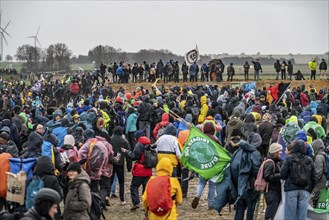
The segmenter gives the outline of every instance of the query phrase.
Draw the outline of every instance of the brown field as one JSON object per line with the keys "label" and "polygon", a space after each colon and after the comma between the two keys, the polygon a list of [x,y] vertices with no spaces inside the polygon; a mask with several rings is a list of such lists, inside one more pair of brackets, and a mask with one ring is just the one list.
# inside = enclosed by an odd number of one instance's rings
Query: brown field
{"label": "brown field", "polygon": [[[208,210],[207,195],[208,190],[208,186],[206,186],[203,193],[198,206],[197,209],[192,209],[191,206],[192,200],[193,200],[197,185],[197,178],[190,181],[188,195],[186,199],[183,199],[183,204],[180,206],[178,206],[178,215],[180,220],[194,220],[213,219],[232,220],[234,217],[234,209],[232,204],[231,207],[231,212],[229,212],[229,206],[224,207],[221,213],[222,216],[219,216],[218,212],[214,210]],[[120,199],[110,199],[111,205],[108,212],[104,212],[107,219],[114,220],[143,220],[144,213],[141,205],[141,208],[134,211],[130,211],[131,203],[130,194],[130,190],[129,190],[131,178],[131,173],[126,173],[125,188],[125,201],[128,203],[124,206],[120,206]],[[257,219],[258,220],[264,219],[263,207],[262,200],[260,203]],[[140,187],[140,198],[142,191],[142,187]],[[118,194],[118,184],[117,186],[117,196]]]}

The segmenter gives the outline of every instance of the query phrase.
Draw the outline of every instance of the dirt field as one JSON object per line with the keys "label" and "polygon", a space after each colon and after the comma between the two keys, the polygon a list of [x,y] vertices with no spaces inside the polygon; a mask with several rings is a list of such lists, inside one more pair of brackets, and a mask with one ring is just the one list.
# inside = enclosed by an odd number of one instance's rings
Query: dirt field
{"label": "dirt field", "polygon": [[[196,209],[192,209],[191,206],[192,200],[193,200],[197,185],[197,177],[190,181],[188,195],[186,199],[183,199],[183,204],[180,206],[178,206],[179,220],[192,220],[213,219],[232,220],[234,217],[234,210],[232,205],[230,213],[228,206],[224,207],[221,213],[223,216],[219,216],[218,212],[214,210],[208,210],[207,195],[208,189],[207,185],[205,189],[200,200],[199,205]],[[131,181],[131,173],[126,173],[125,190],[125,197],[127,204],[124,206],[120,206],[120,199],[110,199],[111,205],[108,212],[105,212],[107,219],[114,220],[142,220],[144,213],[142,207],[134,211],[130,211],[131,203],[129,186]],[[257,220],[260,220],[264,219],[263,206],[261,201],[258,213]],[[117,186],[117,196],[118,194],[118,184]],[[141,188],[140,190],[140,198],[141,196]]]}

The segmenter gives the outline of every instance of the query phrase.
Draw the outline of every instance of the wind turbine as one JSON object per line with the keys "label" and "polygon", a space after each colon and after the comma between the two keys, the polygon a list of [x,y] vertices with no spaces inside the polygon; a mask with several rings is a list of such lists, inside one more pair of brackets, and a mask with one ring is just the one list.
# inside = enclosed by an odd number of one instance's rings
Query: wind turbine
{"label": "wind turbine", "polygon": [[36,44],[38,43],[40,47],[42,47],[37,37],[40,29],[40,24],[39,27],[35,36],[28,36],[28,38],[34,38],[34,46],[36,49]]}
{"label": "wind turbine", "polygon": [[0,9],[0,26],[1,42],[1,56],[0,61],[4,60],[3,59],[3,39],[8,47],[8,43],[5,36],[7,35],[8,36],[11,38],[11,36],[6,30],[6,29],[9,25],[11,21],[11,19],[4,28],[2,28],[1,23],[2,12]]}

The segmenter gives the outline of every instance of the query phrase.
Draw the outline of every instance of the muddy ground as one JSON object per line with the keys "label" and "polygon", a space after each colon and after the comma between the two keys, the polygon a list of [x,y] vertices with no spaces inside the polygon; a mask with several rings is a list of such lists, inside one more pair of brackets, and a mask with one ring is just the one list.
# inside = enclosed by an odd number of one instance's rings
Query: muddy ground
{"label": "muddy ground", "polygon": [[[183,202],[181,206],[178,206],[178,215],[180,220],[194,220],[211,219],[232,220],[234,217],[234,212],[233,205],[231,205],[231,212],[229,212],[229,206],[224,207],[221,213],[222,216],[219,216],[218,212],[214,210],[208,210],[207,196],[208,188],[208,184],[203,193],[198,206],[197,209],[192,209],[191,206],[192,200],[193,200],[197,185],[197,178],[195,178],[190,181],[189,185],[189,189],[187,198],[183,199]],[[105,212],[106,218],[112,220],[143,220],[144,213],[142,209],[142,204],[141,208],[134,211],[130,211],[131,204],[130,193],[129,189],[131,180],[131,173],[126,173],[125,186],[125,201],[128,203],[124,206],[120,206],[120,199],[116,198],[116,199],[110,198],[111,205],[109,211]],[[259,220],[264,219],[263,206],[262,202],[260,202],[260,205],[257,219]],[[140,186],[140,197],[141,199],[142,188]],[[117,186],[116,194],[118,195],[118,184]]]}

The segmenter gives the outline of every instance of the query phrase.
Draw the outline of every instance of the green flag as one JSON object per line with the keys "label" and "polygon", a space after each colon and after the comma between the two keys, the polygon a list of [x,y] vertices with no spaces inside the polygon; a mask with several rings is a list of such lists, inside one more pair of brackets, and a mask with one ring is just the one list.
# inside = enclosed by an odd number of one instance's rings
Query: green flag
{"label": "green flag", "polygon": [[328,213],[329,211],[329,188],[325,188],[327,187],[324,188],[320,190],[320,194],[315,210],[314,208],[314,212],[319,213]]}
{"label": "green flag", "polygon": [[214,141],[195,127],[191,127],[189,136],[184,146],[182,154],[182,160],[184,167],[197,173],[205,179],[210,179],[219,174],[221,174],[221,177],[217,178],[218,182],[222,179],[223,175],[223,171],[227,166],[231,159],[231,158],[226,149],[221,146]]}

